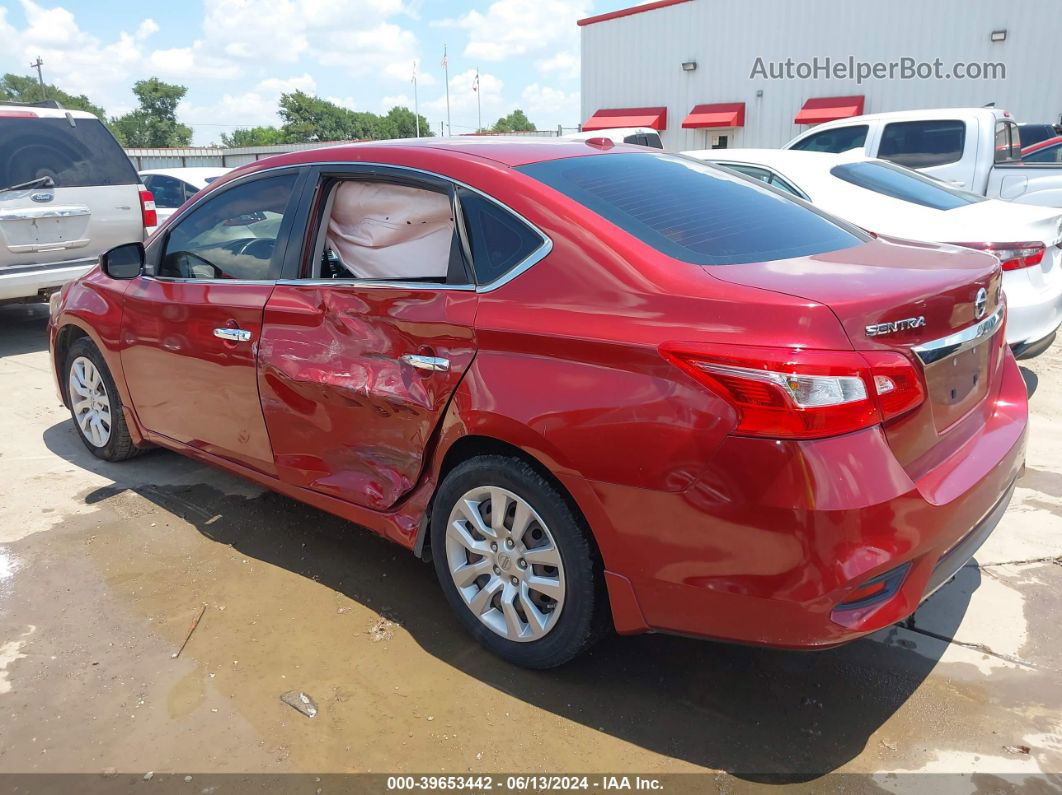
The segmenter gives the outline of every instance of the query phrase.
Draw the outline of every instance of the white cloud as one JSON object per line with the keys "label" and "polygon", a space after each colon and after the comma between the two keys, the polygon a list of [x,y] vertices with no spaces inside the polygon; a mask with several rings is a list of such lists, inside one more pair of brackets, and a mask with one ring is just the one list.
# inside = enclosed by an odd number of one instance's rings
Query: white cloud
{"label": "white cloud", "polygon": [[521,94],[521,107],[539,129],[553,128],[558,125],[573,126],[578,122],[579,112],[579,96],[577,92],[567,92],[548,86],[535,83],[526,87]]}
{"label": "white cloud", "polygon": [[577,19],[586,16],[591,6],[590,0],[538,0],[532,3],[525,0],[495,0],[484,13],[472,10],[456,20],[444,21],[444,25],[467,29],[469,38],[463,54],[467,57],[495,61],[545,50],[559,43],[574,45],[577,40]]}
{"label": "white cloud", "polygon": [[540,73],[547,76],[553,76],[559,79],[570,80],[578,79],[580,75],[580,61],[578,56],[570,51],[562,50],[547,58],[536,60],[536,66]]}
{"label": "white cloud", "polygon": [[244,68],[226,58],[217,57],[209,52],[202,41],[197,40],[189,47],[184,47],[153,51],[147,58],[145,64],[153,74],[163,79],[186,79],[196,77],[219,80],[230,80],[241,76],[244,72]]}
{"label": "white cloud", "polygon": [[281,120],[277,114],[280,95],[298,90],[313,94],[317,92],[316,80],[309,73],[285,79],[268,78],[261,81],[245,92],[224,94],[218,101],[198,106],[186,101],[179,104],[178,113],[180,119],[194,128],[194,143],[201,144],[219,141],[221,132],[230,132],[235,129],[266,125],[279,125]]}

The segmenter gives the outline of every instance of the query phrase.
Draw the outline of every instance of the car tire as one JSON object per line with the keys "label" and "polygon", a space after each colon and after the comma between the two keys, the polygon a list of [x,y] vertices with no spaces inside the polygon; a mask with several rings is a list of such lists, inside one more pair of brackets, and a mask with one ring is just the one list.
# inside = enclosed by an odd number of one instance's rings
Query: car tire
{"label": "car tire", "polygon": [[101,459],[113,462],[125,460],[141,454],[145,450],[135,445],[126,425],[121,399],[112,376],[99,350],[90,339],[83,337],[72,343],[67,354],[64,370],[63,387],[77,434],[91,453]]}
{"label": "car tire", "polygon": [[[546,669],[562,665],[586,650],[606,632],[609,625],[607,602],[600,566],[585,519],[557,487],[521,458],[485,454],[459,464],[444,477],[433,502],[430,530],[433,562],[443,592],[465,628],[484,647],[513,664],[532,669]],[[494,531],[493,500],[506,505],[502,528]],[[474,509],[483,521],[481,526],[471,518]],[[499,552],[488,551],[491,543],[499,544]],[[549,595],[536,589],[549,585]],[[471,540],[480,553],[469,551]],[[466,580],[481,570],[475,581]]]}

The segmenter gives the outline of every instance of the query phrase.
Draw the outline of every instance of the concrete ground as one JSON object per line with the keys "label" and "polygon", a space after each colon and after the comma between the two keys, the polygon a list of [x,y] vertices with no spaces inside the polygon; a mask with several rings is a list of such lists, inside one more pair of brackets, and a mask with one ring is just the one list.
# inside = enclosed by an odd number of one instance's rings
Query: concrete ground
{"label": "concrete ground", "polygon": [[[126,464],[108,465],[87,454],[54,392],[44,334],[44,307],[6,307],[0,315],[0,772],[285,772],[710,772],[739,786],[771,773],[802,781],[835,771],[873,775],[862,780],[888,790],[902,786],[901,770],[965,772],[971,790],[997,777],[1062,771],[1062,345],[1024,365],[1034,407],[1027,470],[1003,523],[971,564],[920,609],[912,623],[830,652],[787,653],[662,636],[613,638],[563,669],[541,674],[511,668],[470,642],[444,604],[430,567],[365,531],[175,454],[158,450]],[[310,693],[320,712],[311,720],[279,700],[290,689]],[[173,657],[204,605],[202,618],[179,658]]]}

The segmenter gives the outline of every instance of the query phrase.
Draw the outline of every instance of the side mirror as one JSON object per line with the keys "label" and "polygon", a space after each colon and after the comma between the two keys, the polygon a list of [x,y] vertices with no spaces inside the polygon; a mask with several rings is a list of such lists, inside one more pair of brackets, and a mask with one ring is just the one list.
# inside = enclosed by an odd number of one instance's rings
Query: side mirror
{"label": "side mirror", "polygon": [[101,255],[100,262],[102,271],[110,278],[118,280],[126,280],[135,278],[141,274],[144,266],[145,258],[145,251],[142,243],[130,243],[115,247]]}

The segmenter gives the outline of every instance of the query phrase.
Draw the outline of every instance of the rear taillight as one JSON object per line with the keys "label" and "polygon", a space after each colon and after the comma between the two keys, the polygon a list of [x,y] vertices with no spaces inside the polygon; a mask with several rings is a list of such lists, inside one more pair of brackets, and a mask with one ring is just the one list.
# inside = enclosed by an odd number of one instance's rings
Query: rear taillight
{"label": "rear taillight", "polygon": [[776,438],[819,438],[847,433],[884,422],[912,410],[922,403],[925,394],[921,377],[908,357],[896,352],[829,351],[756,347],[721,344],[666,344],[660,348],[664,357],[729,402],[739,415],[735,434]]}
{"label": "rear taillight", "polygon": [[156,207],[153,195],[150,191],[142,187],[139,191],[139,195],[142,213],[143,224],[145,228],[150,228],[158,225],[158,220]]}
{"label": "rear taillight", "polygon": [[40,117],[37,113],[31,111],[13,110],[0,110],[0,118],[31,118],[35,119]]}
{"label": "rear taillight", "polygon": [[1042,262],[1046,250],[1044,244],[1038,241],[1003,243],[985,243],[965,242],[952,244],[991,253],[998,258],[1004,271],[1011,271],[1038,265]]}

